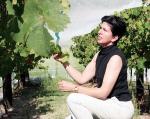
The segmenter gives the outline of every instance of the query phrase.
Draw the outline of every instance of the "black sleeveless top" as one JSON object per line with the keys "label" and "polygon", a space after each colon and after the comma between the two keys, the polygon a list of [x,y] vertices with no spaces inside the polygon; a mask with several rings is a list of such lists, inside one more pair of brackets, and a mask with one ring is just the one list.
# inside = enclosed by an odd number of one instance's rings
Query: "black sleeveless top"
{"label": "black sleeveless top", "polygon": [[105,72],[107,65],[108,62],[113,55],[119,55],[121,57],[123,64],[122,68],[121,69],[120,73],[116,82],[111,92],[107,98],[110,98],[114,96],[119,100],[122,101],[127,101],[131,100],[131,96],[128,89],[127,76],[127,62],[125,57],[121,51],[121,50],[116,47],[115,45],[112,45],[102,49],[99,53],[97,57],[96,64],[96,71],[95,76],[97,84],[98,89],[100,87],[101,87],[103,80]]}

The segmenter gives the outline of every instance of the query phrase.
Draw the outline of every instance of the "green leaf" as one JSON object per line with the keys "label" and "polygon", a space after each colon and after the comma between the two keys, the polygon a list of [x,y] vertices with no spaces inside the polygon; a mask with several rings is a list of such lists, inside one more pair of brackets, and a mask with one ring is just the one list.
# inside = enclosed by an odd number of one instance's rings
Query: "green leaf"
{"label": "green leaf", "polygon": [[145,58],[138,58],[137,61],[137,65],[138,63],[137,68],[139,70],[140,70],[144,69],[145,65],[144,64],[146,60]]}
{"label": "green leaf", "polygon": [[[133,13],[133,15],[138,16],[140,15],[140,10],[134,10]],[[138,8],[137,7],[137,9],[138,9]]]}
{"label": "green leaf", "polygon": [[[24,10],[24,14],[22,15],[23,19],[23,23],[21,22],[19,22],[19,24],[20,32],[14,35],[14,40],[18,42],[25,43],[27,39],[30,32],[31,31],[33,31],[31,30],[35,28],[32,28],[38,25],[36,24],[42,24],[43,26],[43,21],[39,13],[39,11],[37,7],[37,4],[32,0],[28,0],[30,1],[26,1],[26,4]],[[32,11],[34,12],[31,12]]]}
{"label": "green leaf", "polygon": [[150,22],[146,22],[145,24],[145,28],[146,28],[150,30]]}
{"label": "green leaf", "polygon": [[128,19],[129,17],[129,16],[126,12],[123,14],[124,18]]}
{"label": "green leaf", "polygon": [[14,15],[14,10],[12,6],[12,4],[10,0],[7,0],[6,3],[7,6],[6,6],[9,14]]}
{"label": "green leaf", "polygon": [[29,51],[25,48],[23,48],[20,52],[20,56],[25,57],[27,57],[29,55]]}
{"label": "green leaf", "polygon": [[40,0],[38,0],[38,3],[36,3],[41,5],[38,5],[40,10],[41,10],[41,12],[45,21],[48,25],[49,28],[55,32],[58,32],[64,30],[64,29],[66,25],[69,21],[69,17],[64,13],[63,12],[63,7],[60,3],[59,1],[53,0],[49,1],[51,0],[45,0],[44,2],[40,2]]}
{"label": "green leaf", "polygon": [[[47,23],[50,29],[54,30],[55,31],[59,31],[63,30],[67,23],[68,23],[69,19],[66,14],[61,13],[62,9],[63,11],[63,6],[61,5],[59,1],[51,0],[53,1],[46,0],[43,2],[42,2],[39,0],[35,1],[31,0],[26,2],[25,8],[23,16],[23,21],[24,19],[23,25],[21,22],[20,25],[20,32],[14,36],[15,41],[20,42],[25,44],[30,48],[32,53],[36,53],[37,55],[46,56],[50,55],[53,51],[57,51],[56,50],[54,47],[54,44],[49,41],[53,39],[52,38],[44,26],[44,23]],[[31,12],[32,11],[34,12]]]}
{"label": "green leaf", "polygon": [[48,57],[50,53],[50,49],[49,45],[50,47],[50,42],[52,39],[51,35],[49,34],[47,29],[43,26],[37,26],[32,32],[31,31],[27,40],[27,45],[32,51],[33,49],[33,51],[36,55],[45,56],[43,57]]}

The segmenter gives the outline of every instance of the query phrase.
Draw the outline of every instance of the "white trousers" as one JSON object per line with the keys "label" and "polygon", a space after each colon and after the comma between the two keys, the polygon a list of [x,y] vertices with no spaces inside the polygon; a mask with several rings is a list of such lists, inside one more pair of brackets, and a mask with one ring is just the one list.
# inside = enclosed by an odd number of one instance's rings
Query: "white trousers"
{"label": "white trousers", "polygon": [[89,96],[84,94],[76,93],[71,93],[68,97],[67,99],[67,103],[69,110],[71,113],[71,115],[64,119],[131,119],[134,113],[134,108],[132,102],[133,101],[119,101],[116,97],[112,97],[112,98],[106,100],[102,100],[92,97]]}

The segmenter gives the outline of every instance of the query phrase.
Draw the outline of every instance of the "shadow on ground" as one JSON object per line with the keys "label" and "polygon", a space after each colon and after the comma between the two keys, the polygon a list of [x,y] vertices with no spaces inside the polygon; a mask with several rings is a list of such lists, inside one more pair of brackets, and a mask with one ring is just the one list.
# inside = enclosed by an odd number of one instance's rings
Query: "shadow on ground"
{"label": "shadow on ground", "polygon": [[[6,119],[40,119],[40,115],[43,115],[47,113],[48,112],[54,112],[54,109],[52,105],[51,104],[54,100],[55,99],[50,97],[59,96],[63,96],[59,91],[55,90],[47,91],[49,90],[44,90],[44,88],[42,87],[28,87],[26,88],[25,88],[15,95],[13,99],[13,110],[8,112],[8,116],[3,118]],[[44,103],[43,101],[44,99]]]}

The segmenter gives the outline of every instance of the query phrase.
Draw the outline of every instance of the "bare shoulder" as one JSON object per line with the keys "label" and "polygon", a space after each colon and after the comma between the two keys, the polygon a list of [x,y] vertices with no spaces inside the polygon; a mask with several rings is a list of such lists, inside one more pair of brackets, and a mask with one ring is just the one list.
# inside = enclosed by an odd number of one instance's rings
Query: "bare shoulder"
{"label": "bare shoulder", "polygon": [[122,58],[118,55],[114,55],[110,58],[109,63],[118,64],[122,64]]}
{"label": "bare shoulder", "polygon": [[92,60],[92,61],[96,62],[97,57],[99,53],[98,51],[94,56]]}

